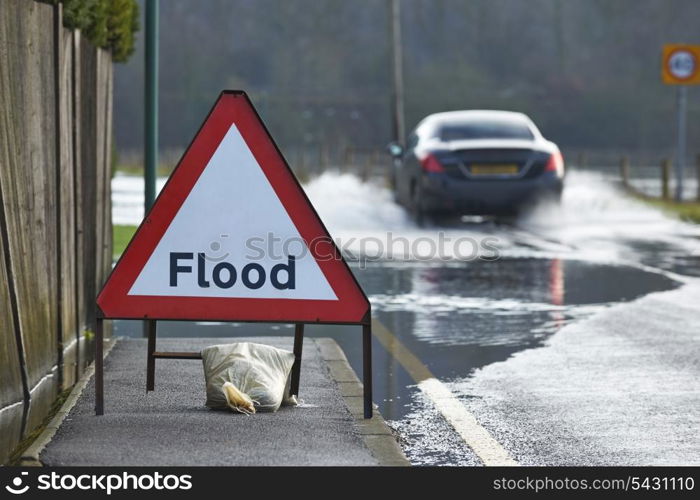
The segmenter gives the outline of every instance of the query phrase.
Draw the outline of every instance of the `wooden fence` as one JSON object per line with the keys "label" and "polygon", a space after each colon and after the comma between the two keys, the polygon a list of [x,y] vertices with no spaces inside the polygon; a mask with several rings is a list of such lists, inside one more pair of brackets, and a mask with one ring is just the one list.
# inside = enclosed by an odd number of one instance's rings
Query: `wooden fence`
{"label": "wooden fence", "polygon": [[[637,195],[668,200],[675,198],[675,169],[671,158],[666,158],[660,161],[658,166],[632,166],[628,156],[624,156],[620,159],[619,168],[620,180],[623,188]],[[694,169],[684,168],[684,179],[683,200],[700,202],[700,155],[696,155]]]}
{"label": "wooden fence", "polygon": [[110,180],[111,176],[112,66],[110,54],[87,43],[78,32],[63,29],[61,7],[25,0],[1,0],[0,7],[0,255],[0,460],[2,464],[23,437],[42,422],[59,392],[73,385],[91,358],[89,340],[94,321],[96,292],[111,266]]}
{"label": "wooden fence", "polygon": [[285,156],[296,176],[302,182],[306,182],[326,172],[349,173],[357,176],[366,181],[371,179],[380,181],[389,177],[391,173],[391,160],[386,151],[378,149],[346,147],[331,147],[327,145],[315,145],[285,150]]}

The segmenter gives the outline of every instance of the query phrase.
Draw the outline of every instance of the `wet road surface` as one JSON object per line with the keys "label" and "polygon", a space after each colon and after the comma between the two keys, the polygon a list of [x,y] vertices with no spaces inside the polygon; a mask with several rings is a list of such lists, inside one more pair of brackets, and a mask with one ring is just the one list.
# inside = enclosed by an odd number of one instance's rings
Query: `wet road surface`
{"label": "wet road surface", "polygon": [[[570,447],[538,446],[527,427],[534,422],[546,430],[546,416],[560,411],[573,415],[565,403],[532,416],[527,410],[536,406],[524,391],[510,393],[483,373],[509,373],[497,380],[520,380],[530,367],[516,354],[547,352],[553,343],[572,344],[585,357],[600,356],[588,345],[558,340],[557,332],[566,332],[648,294],[673,290],[700,273],[700,230],[669,218],[616,192],[604,178],[583,174],[569,176],[562,207],[541,206],[518,220],[503,223],[486,220],[451,222],[448,226],[416,227],[380,186],[365,185],[350,176],[324,176],[307,187],[307,191],[328,228],[347,254],[362,258],[351,266],[372,303],[374,316],[436,376],[517,460],[527,463],[604,463],[639,464],[653,456],[626,454],[621,444],[620,456],[601,454],[587,461],[586,448],[577,444],[596,442],[582,431],[559,434]],[[415,464],[476,465],[482,462],[428,398],[392,352],[374,341],[374,398],[384,416],[398,432],[407,455]],[[162,337],[220,337],[293,334],[293,325],[161,322],[158,333]],[[307,336],[330,336],[340,344],[357,373],[361,373],[361,347],[359,326],[307,326]],[[561,370],[566,359],[550,360],[554,368],[548,374],[546,353],[538,362],[539,378],[559,380],[558,391],[570,385],[579,397],[587,391],[571,377],[580,377],[582,372]],[[462,250],[448,244],[438,255],[430,254],[430,244],[443,236],[468,239],[476,251],[465,258]],[[140,322],[118,321],[114,335],[142,336]],[[672,387],[677,374],[671,369],[649,384],[649,388]],[[681,404],[674,421],[689,422],[697,417],[697,409]],[[358,240],[369,236],[385,243],[387,230],[408,241],[369,245]],[[597,331],[597,350],[617,349],[615,342],[605,347],[606,331]],[[602,362],[596,366],[603,384],[615,368]],[[484,403],[496,394],[509,395],[513,400],[490,406]],[[639,405],[628,401],[629,415],[618,416],[623,420],[639,414]],[[656,337],[652,329],[644,333],[650,342]],[[479,385],[485,375],[491,384]],[[519,415],[509,423],[509,412]],[[510,362],[519,368],[509,372]]]}

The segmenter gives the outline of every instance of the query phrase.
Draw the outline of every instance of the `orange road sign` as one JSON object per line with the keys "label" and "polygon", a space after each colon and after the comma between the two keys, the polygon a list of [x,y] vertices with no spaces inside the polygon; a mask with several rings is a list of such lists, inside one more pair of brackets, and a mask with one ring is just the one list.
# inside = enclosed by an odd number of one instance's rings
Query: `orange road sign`
{"label": "orange road sign", "polygon": [[662,65],[662,79],[665,84],[679,85],[700,84],[700,45],[667,44],[663,46]]}

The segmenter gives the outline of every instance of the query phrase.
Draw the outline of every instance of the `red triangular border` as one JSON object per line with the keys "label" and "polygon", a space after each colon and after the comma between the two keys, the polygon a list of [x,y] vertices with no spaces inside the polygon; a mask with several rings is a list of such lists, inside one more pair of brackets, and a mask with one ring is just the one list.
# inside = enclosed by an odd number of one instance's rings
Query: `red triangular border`
{"label": "red triangular border", "polygon": [[[370,307],[367,298],[270,135],[245,92],[239,91],[223,91],[123,254],[110,274],[97,298],[98,307],[105,318],[288,322],[359,323],[365,320]],[[127,295],[130,289],[227,132],[234,122],[298,231],[309,247],[321,270],[338,298],[336,301],[316,300],[146,296]]]}

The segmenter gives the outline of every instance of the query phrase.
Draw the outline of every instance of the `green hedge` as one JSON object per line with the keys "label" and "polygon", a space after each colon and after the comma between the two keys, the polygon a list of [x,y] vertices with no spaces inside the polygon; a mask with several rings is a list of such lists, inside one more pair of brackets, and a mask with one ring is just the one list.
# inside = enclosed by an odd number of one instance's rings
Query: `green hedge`
{"label": "green hedge", "polygon": [[136,0],[43,0],[44,2],[54,4],[58,2],[63,4],[63,25],[70,29],[79,29],[95,46],[108,49],[112,52],[113,61],[122,62],[127,60],[134,50],[135,34],[139,28],[139,9]]}

